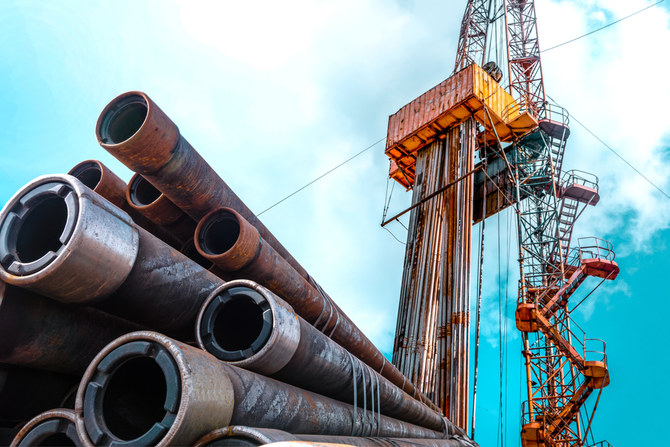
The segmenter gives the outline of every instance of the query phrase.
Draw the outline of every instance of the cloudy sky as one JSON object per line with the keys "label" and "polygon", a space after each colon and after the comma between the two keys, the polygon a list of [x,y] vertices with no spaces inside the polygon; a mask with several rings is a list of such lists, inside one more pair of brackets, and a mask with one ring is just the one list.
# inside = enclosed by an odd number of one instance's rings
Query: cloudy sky
{"label": "cloudy sky", "polygon": [[[99,113],[111,98],[127,90],[144,90],[173,118],[183,133],[253,211],[261,211],[329,169],[385,136],[388,116],[451,74],[465,1],[378,0],[217,2],[125,1],[4,1],[0,3],[0,202],[4,203],[20,187],[38,175],[66,171],[83,159],[98,158],[127,180],[131,173],[95,144],[94,126]],[[622,273],[614,283],[604,284],[574,315],[589,336],[607,340],[612,383],[603,393],[594,426],[596,440],[605,439],[618,446],[634,445],[641,431],[651,443],[660,438],[668,398],[665,319],[670,309],[670,293],[663,282],[669,264],[670,202],[574,121],[564,167],[590,171],[600,178],[602,201],[581,218],[576,231],[581,236],[596,235],[613,241]],[[383,351],[391,353],[404,250],[405,230],[399,225],[380,228],[389,168],[381,144],[263,215],[262,220]],[[670,14],[667,2],[603,31],[542,55],[547,93],[666,192],[670,192],[670,123],[665,109],[670,102],[668,45],[670,41]],[[487,222],[483,332],[477,438],[484,446],[498,442],[500,333],[506,334],[505,428],[506,445],[518,445],[520,384],[520,342],[510,321],[516,294],[514,242],[505,236],[514,230],[507,212]],[[537,0],[541,47],[548,48],[654,3],[649,0]],[[411,197],[396,187],[389,212],[404,210]],[[495,239],[501,234],[500,254]]]}

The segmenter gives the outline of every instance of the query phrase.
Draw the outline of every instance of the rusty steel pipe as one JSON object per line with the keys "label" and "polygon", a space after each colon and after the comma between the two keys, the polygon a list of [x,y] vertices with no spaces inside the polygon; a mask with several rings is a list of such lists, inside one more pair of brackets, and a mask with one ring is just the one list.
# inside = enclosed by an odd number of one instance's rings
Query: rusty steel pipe
{"label": "rusty steel pipe", "polygon": [[[172,202],[193,218],[199,220],[208,213],[220,207],[230,207],[239,213],[256,228],[267,244],[271,245],[279,255],[316,289],[321,289],[306,271],[218,175],[212,168],[182,136],[174,122],[143,92],[131,91],[118,96],[107,105],[99,117],[96,126],[96,136],[101,146],[132,170],[142,175],[169,198]],[[387,378],[410,394],[433,408],[438,408],[417,390],[366,338],[359,341],[357,346],[351,345],[346,347]],[[343,314],[324,292],[326,298],[335,309],[330,316]]]}
{"label": "rusty steel pipe", "polygon": [[150,232],[163,241],[174,247],[179,247],[181,241],[165,229],[154,223],[148,219],[141,213],[134,209],[126,200],[126,194],[127,186],[125,182],[115,174],[108,167],[98,160],[87,160],[78,164],[71,169],[68,174],[74,176],[86,186],[106,199],[119,208],[128,213],[135,223]]}
{"label": "rusty steel pipe", "polygon": [[201,308],[196,325],[196,333],[198,344],[216,357],[229,363],[341,401],[362,406],[365,400],[374,402],[377,396],[382,414],[438,431],[448,428],[450,433],[458,429],[436,412],[411,397],[352,355],[339,345],[298,316],[290,305],[265,288],[250,280],[236,280],[227,283],[216,289]]}
{"label": "rusty steel pipe", "polygon": [[87,160],[78,164],[67,173],[75,177],[88,187],[130,215],[134,222],[171,246],[174,247],[200,265],[226,280],[226,275],[219,269],[212,269],[213,264],[198,253],[193,243],[193,235],[196,225],[194,221],[173,204],[161,193],[142,177],[136,174],[128,185],[111,171],[108,167],[98,160]]}
{"label": "rusty steel pipe", "polygon": [[92,304],[107,312],[174,335],[194,338],[193,328],[201,303],[223,281],[135,224],[127,214],[85,186],[74,177],[66,175],[51,175],[37,178],[15,194],[0,214],[0,279],[12,284],[27,288],[60,301],[70,303]]}
{"label": "rusty steel pipe", "polygon": [[230,208],[222,208],[211,212],[199,222],[194,239],[196,247],[203,256],[225,271],[234,272],[234,276],[247,278],[260,283],[288,302],[300,316],[326,334],[340,345],[411,396],[427,404],[433,409],[437,408],[424,396],[418,392],[414,385],[395,368],[348,317],[327,295],[321,293],[304,278],[300,275],[268,244],[261,238],[257,230],[238,213]]}
{"label": "rusty steel pipe", "polygon": [[324,443],[366,447],[409,447],[414,446],[437,447],[475,447],[475,443],[464,437],[457,435],[450,439],[427,439],[413,438],[409,439],[339,436],[308,435],[302,434],[292,434],[281,430],[243,426],[229,426],[212,431],[195,442],[194,447],[252,447],[281,442],[288,442],[292,441]]}
{"label": "rusty steel pipe", "polygon": [[70,306],[55,301],[18,287],[0,281],[0,363],[31,367],[69,374],[81,374],[100,349],[122,334],[143,329],[138,325],[118,318],[96,309]]}
{"label": "rusty steel pipe", "polygon": [[0,426],[15,426],[19,424],[23,424],[40,413],[52,408],[70,406],[74,409],[74,392],[77,388],[78,377],[36,369],[12,365],[0,364]]}
{"label": "rusty steel pipe", "polygon": [[191,217],[187,215],[149,182],[149,181],[139,174],[134,174],[127,186],[125,197],[129,207],[142,215],[156,225],[161,227],[176,238],[182,245],[186,242],[192,240],[197,223]]}
{"label": "rusty steel pipe", "polygon": [[197,221],[210,211],[220,207],[230,207],[236,210],[257,228],[263,237],[283,257],[302,274],[307,275],[297,262],[255,215],[230,188],[180,133],[174,122],[143,92],[131,91],[120,95],[110,102],[101,113],[96,125],[96,135],[100,145],[130,169],[142,175],[168,197],[172,202]]}
{"label": "rusty steel pipe", "polygon": [[98,160],[86,160],[74,166],[68,173],[81,181],[86,186],[108,200],[116,206],[127,211],[126,198],[125,194],[126,188],[126,183],[113,172],[108,167]]}
{"label": "rusty steel pipe", "polygon": [[136,445],[189,445],[208,432],[227,425],[253,425],[304,433],[341,434],[363,435],[373,433],[385,436],[438,438],[443,434],[384,416],[378,416],[346,404],[295,387],[222,362],[206,352],[154,332],[143,331],[125,335],[111,343],[97,355],[82,378],[76,399],[77,425],[78,432],[85,444],[125,446]]}
{"label": "rusty steel pipe", "polygon": [[82,444],[77,434],[74,411],[60,408],[47,411],[38,415],[32,419],[21,429],[12,442],[10,447],[64,446],[82,447]]}

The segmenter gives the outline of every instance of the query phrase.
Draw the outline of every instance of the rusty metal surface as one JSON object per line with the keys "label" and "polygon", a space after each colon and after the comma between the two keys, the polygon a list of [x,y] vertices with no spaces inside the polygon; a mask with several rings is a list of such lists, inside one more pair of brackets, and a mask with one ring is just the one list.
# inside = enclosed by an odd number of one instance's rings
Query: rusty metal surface
{"label": "rusty metal surface", "polygon": [[30,368],[4,364],[0,364],[0,427],[13,427],[19,424],[23,424],[40,413],[55,407],[63,407],[75,403],[68,398],[76,388],[78,377]]}
{"label": "rusty metal surface", "polygon": [[[233,208],[257,229],[263,240],[301,276],[316,288],[321,289],[303,268],[206,162],[180,134],[178,128],[156,104],[143,92],[127,92],[117,97],[102,111],[96,126],[96,135],[101,146],[134,171],[142,175],[169,198],[172,202],[197,221],[213,210],[223,207]],[[366,338],[357,341],[360,346],[350,345],[349,349],[397,385],[401,384],[408,393],[427,402],[426,397],[420,397],[415,388],[383,356]],[[325,292],[321,293],[335,310],[323,318],[342,313]]]}
{"label": "rusty metal surface", "polygon": [[230,271],[237,277],[251,279],[266,287],[289,303],[295,309],[296,313],[347,350],[416,399],[420,400],[435,409],[434,405],[417,391],[415,386],[387,361],[383,355],[349,318],[334,303],[328,296],[318,290],[295,270],[271,246],[261,239],[255,228],[238,213],[231,209],[223,208],[211,212],[200,221],[196,230],[195,243],[199,252],[222,269]]}
{"label": "rusty metal surface", "polygon": [[86,186],[109,201],[117,207],[128,213],[135,223],[150,232],[163,241],[174,247],[178,247],[182,242],[168,231],[150,221],[141,213],[132,208],[126,200],[126,191],[127,187],[126,183],[115,174],[105,165],[101,162],[97,160],[87,160],[78,164],[71,169],[68,174],[74,176]]}
{"label": "rusty metal surface", "polygon": [[341,401],[361,406],[365,401],[370,408],[378,406],[382,414],[439,431],[447,428],[453,431],[454,427],[439,414],[411,397],[360,361],[339,345],[295,314],[291,306],[262,286],[247,280],[236,280],[221,286],[208,299],[201,310],[196,327],[198,344],[217,357],[233,364]]}
{"label": "rusty metal surface", "polygon": [[[186,445],[218,427],[229,425],[252,425],[303,433],[364,435],[374,433],[383,436],[439,438],[442,434],[383,416],[373,415],[351,406],[227,364],[203,351],[154,332],[137,332],[123,336],[111,343],[98,354],[85,373],[77,394],[76,407],[78,432],[85,444],[109,445],[115,439],[118,446],[130,441],[156,445]],[[164,377],[166,387],[156,388],[148,385],[159,382]],[[152,430],[158,422],[161,429]],[[130,405],[126,399],[132,397]]]}
{"label": "rusty metal surface", "polygon": [[237,211],[256,227],[265,240],[298,270],[303,274],[304,270],[290,254],[192,146],[181,135],[177,127],[163,111],[144,93],[134,91],[122,94],[116,98],[102,111],[96,126],[96,134],[100,145],[132,170],[142,175],[168,197],[171,201],[194,219],[199,220],[210,211],[222,207],[230,207]]}
{"label": "rusty metal surface", "polygon": [[240,367],[268,376],[276,373],[284,368],[295,355],[301,341],[301,320],[290,306],[267,289],[250,280],[233,280],[219,287],[210,295],[201,308],[196,324],[196,338],[199,346],[221,360]]}
{"label": "rusty metal surface", "polygon": [[139,249],[137,259],[125,282],[110,296],[98,305],[100,309],[175,336],[183,337],[187,340],[194,340],[194,324],[202,303],[215,288],[222,284],[222,280],[187,257],[160,241],[144,230],[139,229]]}
{"label": "rusty metal surface", "polygon": [[187,215],[149,182],[139,174],[135,174],[130,180],[126,189],[125,196],[128,206],[145,217],[156,225],[161,227],[181,243],[181,245],[193,239],[193,235],[197,224],[191,217]]}
{"label": "rusty metal surface", "polygon": [[234,405],[234,392],[225,370],[218,367],[220,362],[207,353],[154,332],[135,332],[118,338],[103,349],[90,364],[80,383],[75,406],[78,433],[84,444],[100,446],[149,445],[157,446],[174,445],[190,445],[204,433],[229,423]]}
{"label": "rusty metal surface", "polygon": [[408,189],[412,187],[415,178],[417,152],[435,141],[444,137],[444,133],[472,118],[476,119],[486,131],[481,134],[486,140],[493,141],[498,139],[508,142],[538,126],[537,120],[518,105],[509,93],[502,88],[488,73],[474,63],[455,73],[449,78],[420,96],[389,117],[386,147],[385,152],[392,162],[389,175]]}
{"label": "rusty metal surface", "polygon": [[126,205],[125,193],[126,189],[126,183],[113,172],[108,167],[98,160],[86,160],[74,166],[68,173],[78,179],[86,186],[108,200],[116,206],[123,209]]}
{"label": "rusty metal surface", "polygon": [[40,176],[20,189],[9,201],[0,214],[0,279],[67,302],[88,302],[108,296],[126,279],[133,265],[137,253],[138,231],[128,215],[85,186],[74,177],[65,175]]}
{"label": "rusty metal surface", "polygon": [[[472,215],[473,177],[470,175],[438,197],[412,210],[410,221],[393,355],[394,364],[425,393],[437,403],[447,417],[462,428],[467,429],[469,408],[469,292]],[[429,145],[417,153],[417,178],[412,202],[417,203],[443,185],[453,181],[472,169],[475,143],[474,120],[470,119],[445,134],[445,138]]]}
{"label": "rusty metal surface", "polygon": [[437,447],[473,447],[477,445],[470,440],[457,435],[450,439],[425,439],[415,438],[411,439],[389,438],[360,437],[293,434],[281,430],[241,426],[228,426],[211,432],[201,438],[195,443],[194,447],[258,446],[291,441],[298,441],[302,443],[316,442],[320,445],[323,443],[367,447],[407,447],[414,446]]}
{"label": "rusty metal surface", "polygon": [[81,447],[82,445],[76,432],[75,415],[72,410],[59,408],[44,412],[33,418],[21,429],[12,442],[10,447],[60,446],[65,445],[70,446]]}
{"label": "rusty metal surface", "polygon": [[24,366],[71,374],[81,374],[100,349],[122,334],[141,329],[139,325],[126,321],[92,308],[69,306],[44,297],[29,291],[0,281],[0,363]]}
{"label": "rusty metal surface", "polygon": [[171,334],[193,338],[193,327],[200,305],[222,280],[135,224],[128,215],[86,187],[73,177],[64,175],[40,177],[21,190],[13,197],[0,215],[0,278],[11,284],[22,286],[63,302],[93,304],[110,313]]}

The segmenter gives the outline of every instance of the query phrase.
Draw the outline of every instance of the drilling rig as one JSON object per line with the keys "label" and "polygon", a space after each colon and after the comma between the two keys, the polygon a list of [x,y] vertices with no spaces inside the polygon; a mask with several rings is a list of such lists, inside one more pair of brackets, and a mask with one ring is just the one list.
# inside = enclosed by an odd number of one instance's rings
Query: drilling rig
{"label": "drilling rig", "polygon": [[[441,408],[445,415],[474,436],[474,408],[470,409],[470,285],[473,225],[511,206],[516,217],[520,274],[515,319],[523,344],[527,401],[522,404],[521,442],[524,447],[584,446],[602,391],[610,382],[604,341],[589,338],[570,316],[577,306],[569,300],[589,276],[613,281],[620,272],[611,243],[597,238],[572,239],[576,218],[600,200],[597,176],[579,170],[563,170],[564,153],[570,132],[568,112],[545,95],[534,1],[522,0],[469,0],[463,17],[453,75],[390,116],[385,150],[390,160],[390,177],[412,192],[412,205],[406,211],[384,221],[384,226],[410,211],[407,243],[392,363]],[[596,399],[587,400],[596,391]]]}

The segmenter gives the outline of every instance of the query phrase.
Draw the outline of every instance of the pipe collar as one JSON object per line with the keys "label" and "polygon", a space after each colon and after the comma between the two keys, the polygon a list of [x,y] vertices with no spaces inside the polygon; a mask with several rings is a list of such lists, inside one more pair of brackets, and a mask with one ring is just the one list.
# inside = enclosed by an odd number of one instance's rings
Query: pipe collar
{"label": "pipe collar", "polygon": [[204,303],[199,314],[196,326],[196,335],[199,346],[216,357],[237,366],[265,375],[274,374],[288,364],[298,348],[300,340],[300,322],[292,307],[265,288],[252,281],[246,280],[235,280],[226,283],[215,290]]}
{"label": "pipe collar", "polygon": [[24,287],[65,302],[78,303],[99,301],[114,292],[125,280],[133,267],[138,251],[139,233],[130,217],[124,212],[91,190],[73,176],[67,175],[50,175],[37,178],[19,190],[9,201],[0,214],[0,278],[10,284]]}
{"label": "pipe collar", "polygon": [[139,174],[135,174],[129,182],[126,191],[126,200],[129,205],[146,217],[156,225],[169,225],[175,223],[184,216],[184,212],[173,203],[159,190],[146,179]]}
{"label": "pipe collar", "polygon": [[82,447],[82,444],[76,432],[75,417],[73,410],[61,409],[55,409],[40,414],[32,419],[23,426],[12,442],[11,447],[21,447],[44,446],[59,445],[57,446],[70,445],[76,447]]}
{"label": "pipe collar", "polygon": [[206,258],[223,270],[229,272],[238,271],[252,263],[260,254],[263,242],[257,229],[232,208],[220,208],[209,213],[201,219],[195,231],[194,240],[197,250]]}
{"label": "pipe collar", "polygon": [[155,332],[140,331],[124,335],[106,346],[90,364],[81,381],[77,394],[75,409],[77,415],[77,432],[86,445],[125,447],[181,445],[190,445],[204,433],[229,424],[233,413],[234,393],[232,383],[222,368],[211,367],[217,363],[212,356],[202,351]]}

